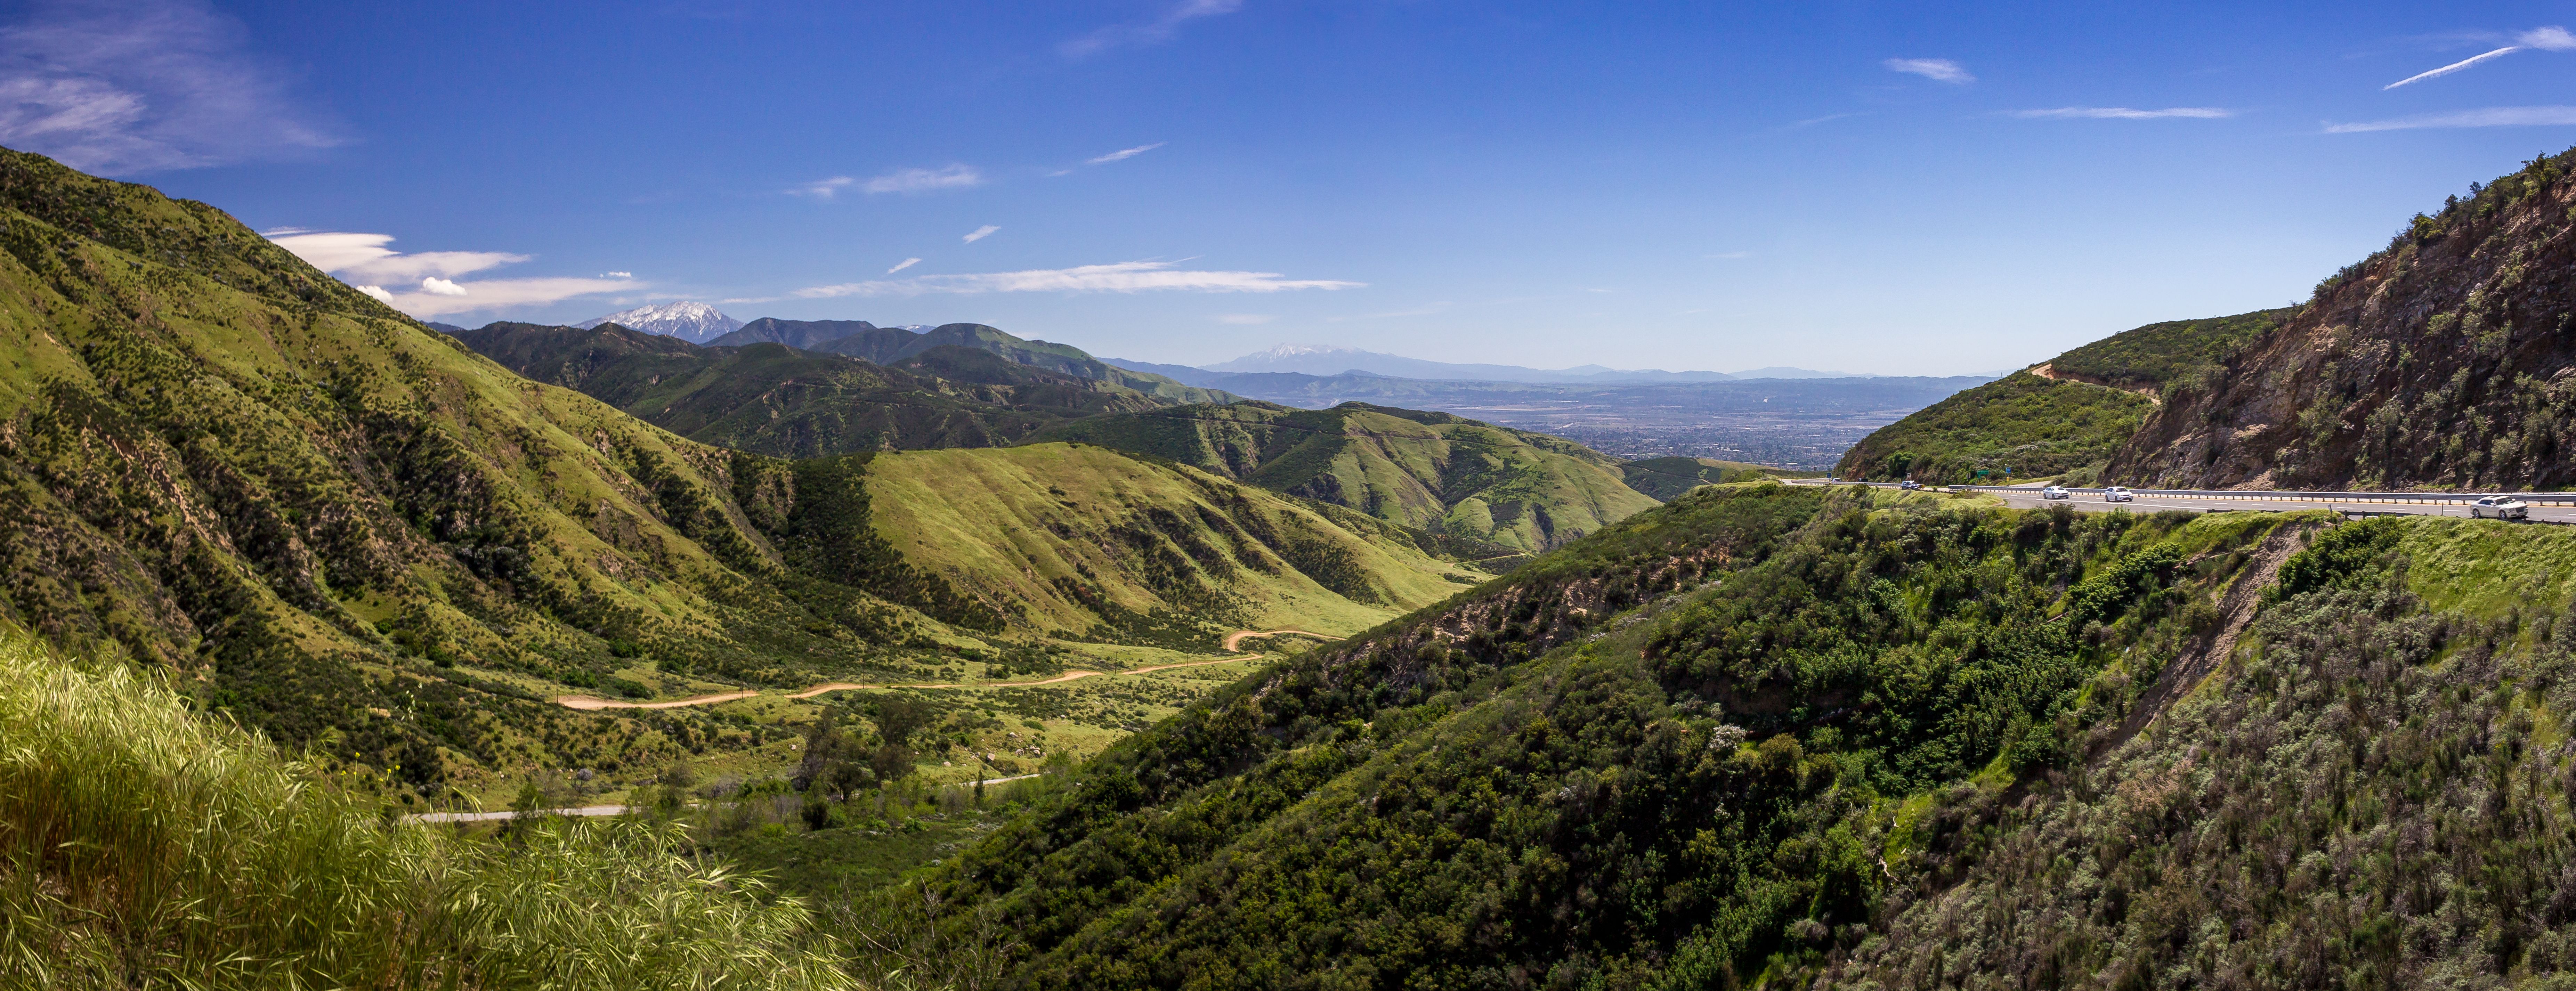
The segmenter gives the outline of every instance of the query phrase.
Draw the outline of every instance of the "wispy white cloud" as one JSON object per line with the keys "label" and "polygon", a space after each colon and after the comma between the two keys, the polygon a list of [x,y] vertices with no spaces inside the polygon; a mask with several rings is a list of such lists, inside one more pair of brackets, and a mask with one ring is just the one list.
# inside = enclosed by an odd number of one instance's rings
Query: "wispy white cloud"
{"label": "wispy white cloud", "polygon": [[2576,106],[2531,106],[2486,108],[2419,115],[2385,120],[2324,125],[2324,133],[2357,133],[2430,128],[2462,128],[2508,126],[2576,125]]}
{"label": "wispy white cloud", "polygon": [[[478,311],[546,305],[578,297],[637,289],[642,284],[630,281],[583,278],[528,278],[445,283],[458,291],[452,294],[431,289],[378,296],[398,310],[422,318]],[[376,287],[360,286],[361,292]]]}
{"label": "wispy white cloud", "polygon": [[1125,160],[1164,146],[1168,142],[1157,142],[1124,149],[1087,160],[1087,164],[1097,165]]}
{"label": "wispy white cloud", "polygon": [[964,243],[972,243],[991,235],[1001,229],[996,225],[984,225],[962,237]]}
{"label": "wispy white cloud", "polygon": [[835,198],[838,192],[855,184],[857,179],[847,176],[836,176],[812,182],[787,190],[790,195],[806,196],[826,200]]}
{"label": "wispy white cloud", "polygon": [[1841,119],[1863,115],[1859,112],[1845,112],[1832,114],[1800,120],[1787,126],[1791,129],[1805,128]]}
{"label": "wispy white cloud", "polygon": [[[404,254],[385,247],[395,239],[391,235],[345,232],[317,232],[285,227],[265,236],[311,264],[412,316],[424,318],[473,311],[548,304],[575,297],[640,289],[650,285],[613,272],[602,278],[546,278],[457,280],[459,276],[527,260],[530,256],[499,252],[427,252]],[[399,292],[383,288],[388,284],[414,286]]]}
{"label": "wispy white cloud", "polygon": [[2017,111],[2012,113],[2014,117],[2037,119],[2111,119],[2134,120],[2159,119],[2220,119],[2234,116],[2235,111],[2223,108],[2205,107],[2179,107],[2159,109],[2138,109],[2123,107],[2063,107]]}
{"label": "wispy white cloud", "polygon": [[1242,0],[1181,0],[1149,22],[1108,26],[1062,43],[1058,49],[1063,56],[1073,59],[1087,58],[1119,47],[1141,47],[1170,40],[1184,24],[1194,20],[1231,13],[1241,9]]}
{"label": "wispy white cloud", "polygon": [[901,169],[866,180],[860,187],[863,191],[873,194],[896,193],[916,193],[936,190],[977,186],[984,182],[983,175],[974,167],[961,164],[952,164],[938,169],[914,168]]}
{"label": "wispy white cloud", "polygon": [[1215,319],[1218,323],[1230,325],[1259,325],[1269,323],[1277,319],[1276,315],[1270,314],[1236,314],[1217,314]]}
{"label": "wispy white cloud", "polygon": [[885,271],[890,275],[918,264],[923,259],[916,257],[909,257]]}
{"label": "wispy white cloud", "polygon": [[0,144],[49,155],[73,167],[95,172],[122,174],[286,157],[342,142],[290,93],[282,75],[249,51],[247,30],[203,0],[38,0],[0,29]]}
{"label": "wispy white cloud", "polygon": [[1172,262],[1137,261],[1046,270],[923,276],[901,280],[876,280],[799,289],[792,294],[800,298],[870,297],[1011,292],[1140,292],[1144,291],[1267,292],[1314,289],[1331,290],[1360,287],[1366,283],[1334,280],[1292,280],[1271,272],[1185,270],[1175,268]]}
{"label": "wispy white cloud", "polygon": [[2576,36],[2563,27],[2554,25],[2528,30],[2516,36],[2514,45],[2499,48],[2388,84],[2382,90],[2391,90],[2414,83],[2453,74],[2515,52],[2528,50],[2563,51],[2576,50]]}
{"label": "wispy white cloud", "polygon": [[1884,67],[1892,71],[1918,75],[1940,82],[1955,84],[1965,84],[1974,82],[1976,78],[1957,62],[1946,59],[1919,59],[1889,58],[1882,63]]}
{"label": "wispy white cloud", "polygon": [[2576,33],[2572,33],[2563,27],[2554,25],[2534,29],[2523,33],[2516,39],[2522,46],[2551,51],[2565,51],[2576,50]]}
{"label": "wispy white cloud", "polygon": [[938,169],[918,168],[899,169],[865,180],[860,180],[850,176],[835,176],[811,182],[786,190],[788,194],[826,200],[835,199],[840,192],[854,188],[869,194],[912,193],[980,185],[986,180],[978,169],[964,164],[952,164]]}
{"label": "wispy white cloud", "polygon": [[616,279],[630,279],[634,277],[631,272],[621,271],[612,271],[599,274],[601,278]]}
{"label": "wispy white cloud", "polygon": [[317,267],[354,281],[370,283],[409,283],[428,276],[456,276],[529,260],[529,256],[499,252],[446,252],[398,253],[384,246],[395,240],[390,235],[343,232],[306,232],[290,228],[294,233],[271,231],[266,237]]}
{"label": "wispy white cloud", "polygon": [[2421,73],[2384,86],[2383,90],[2391,90],[2417,82],[2449,75],[2488,61],[2522,50],[2521,46],[2508,46],[2483,53],[2464,60]]}

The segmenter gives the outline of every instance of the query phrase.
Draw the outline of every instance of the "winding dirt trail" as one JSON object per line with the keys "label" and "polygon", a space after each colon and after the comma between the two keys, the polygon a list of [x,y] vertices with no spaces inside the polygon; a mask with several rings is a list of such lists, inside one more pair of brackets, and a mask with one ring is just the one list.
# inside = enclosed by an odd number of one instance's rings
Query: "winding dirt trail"
{"label": "winding dirt trail", "polygon": [[[1014,688],[1060,684],[1094,676],[1149,673],[1166,670],[1256,660],[1266,656],[1258,651],[1238,656],[1201,661],[1154,665],[1108,672],[1077,668],[1048,679],[1027,682],[951,683],[825,683],[781,696],[790,699],[807,699],[833,691],[892,688],[960,688],[969,689]],[[657,702],[627,702],[580,695],[557,696],[549,701],[575,710],[592,711],[611,709],[664,709],[715,704],[760,696],[758,691],[739,691]],[[1237,651],[1242,640],[1258,636],[1297,634],[1335,641],[1341,638],[1299,630],[1239,630],[1225,636],[1223,650]]]}

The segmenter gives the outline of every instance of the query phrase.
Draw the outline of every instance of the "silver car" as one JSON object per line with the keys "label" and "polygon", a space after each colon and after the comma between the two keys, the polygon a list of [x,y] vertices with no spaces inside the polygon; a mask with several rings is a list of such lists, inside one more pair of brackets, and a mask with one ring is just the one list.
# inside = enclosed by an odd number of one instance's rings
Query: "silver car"
{"label": "silver car", "polygon": [[2529,507],[2524,503],[2506,494],[2479,498],[2469,506],[2471,517],[2520,520],[2528,520]]}
{"label": "silver car", "polygon": [[2105,502],[2129,502],[2134,500],[2134,493],[2126,487],[2118,486],[2112,486],[2105,489],[2103,497]]}
{"label": "silver car", "polygon": [[2063,487],[2052,485],[2042,489],[2039,496],[2044,499],[2059,500],[2071,498],[2071,492]]}

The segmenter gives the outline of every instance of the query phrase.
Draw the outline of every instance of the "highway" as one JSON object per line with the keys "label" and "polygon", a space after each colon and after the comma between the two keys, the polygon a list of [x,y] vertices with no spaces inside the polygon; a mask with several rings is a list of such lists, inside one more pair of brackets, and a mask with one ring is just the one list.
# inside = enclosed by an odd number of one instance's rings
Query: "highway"
{"label": "highway", "polygon": [[[2105,502],[2098,490],[2078,490],[2067,500],[2043,500],[2039,485],[2022,486],[1954,486],[1940,491],[1971,492],[1995,497],[2015,508],[2038,508],[2063,502],[2078,511],[2099,512],[2125,508],[2134,512],[2183,511],[2247,511],[2282,512],[2323,508],[2353,515],[2386,514],[2469,516],[2466,502],[2490,493],[2401,493],[2195,492],[2189,495],[2170,495],[2142,490],[2131,503]],[[2576,524],[2576,493],[2525,494],[2532,522]],[[1820,479],[1796,479],[1791,484],[1829,485]],[[1863,484],[1881,488],[1896,488],[1895,483],[1829,483],[1834,484]]]}

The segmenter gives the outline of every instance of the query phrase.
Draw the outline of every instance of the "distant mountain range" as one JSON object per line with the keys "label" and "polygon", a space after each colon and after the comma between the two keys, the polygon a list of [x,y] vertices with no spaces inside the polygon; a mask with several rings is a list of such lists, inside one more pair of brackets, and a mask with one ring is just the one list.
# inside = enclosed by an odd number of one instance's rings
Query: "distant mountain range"
{"label": "distant mountain range", "polygon": [[590,329],[605,324],[614,323],[631,329],[680,338],[695,343],[706,343],[743,327],[744,323],[717,310],[709,304],[690,301],[678,301],[635,308],[591,319],[572,325],[581,329]]}
{"label": "distant mountain range", "polygon": [[1279,344],[1271,349],[1217,364],[1197,368],[1110,359],[1102,360],[1141,371],[1151,371],[1186,381],[1191,372],[1248,373],[1297,373],[1327,377],[1353,372],[1420,380],[1590,384],[1620,382],[1708,382],[1750,379],[1863,378],[1874,376],[1774,366],[1733,373],[1708,371],[1621,370],[1593,364],[1564,369],[1539,369],[1522,366],[1442,362],[1332,345]]}
{"label": "distant mountain range", "polygon": [[[1739,372],[1627,370],[1590,365],[1564,369],[1539,369],[1522,366],[1434,361],[1334,345],[1280,344],[1266,350],[1214,365],[1189,366],[1113,358],[1092,359],[1118,368],[1168,377],[1190,385],[1208,387],[1225,373],[1293,373],[1326,377],[1353,373],[1433,381],[1593,384],[1665,382],[1708,382],[1774,379],[1874,378],[1878,376],[1782,366],[1763,367]],[[681,301],[639,307],[571,324],[585,330],[612,323],[631,329],[719,346],[777,343],[806,350],[825,350],[864,356],[870,350],[911,353],[934,345],[902,341],[905,335],[927,336],[940,329],[965,325],[904,325],[884,328],[867,321],[793,321],[764,318],[744,323],[700,302]],[[452,334],[463,329],[433,322],[432,327]]]}

